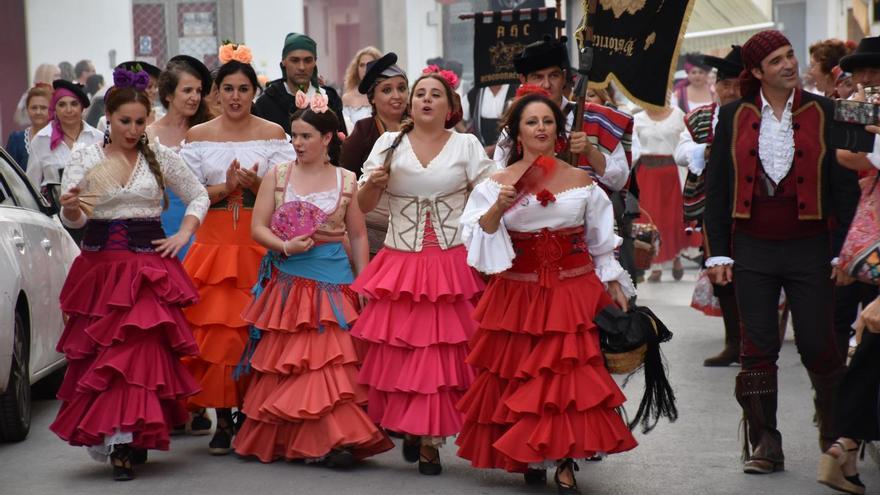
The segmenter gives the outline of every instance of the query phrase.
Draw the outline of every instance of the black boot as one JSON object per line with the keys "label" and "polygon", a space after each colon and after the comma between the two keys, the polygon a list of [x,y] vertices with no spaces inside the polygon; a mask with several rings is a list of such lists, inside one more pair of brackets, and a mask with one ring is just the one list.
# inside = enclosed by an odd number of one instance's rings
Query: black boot
{"label": "black boot", "polygon": [[110,459],[113,470],[113,479],[116,481],[129,481],[134,479],[133,463],[131,458],[132,450],[129,445],[114,445],[110,455]]}
{"label": "black boot", "polygon": [[743,409],[745,437],[743,448],[743,472],[750,474],[766,474],[784,470],[784,458],[781,435],[776,428],[777,395],[778,393],[776,371],[742,371],[737,375],[735,394],[737,400]]}
{"label": "black boot", "polygon": [[231,409],[226,408],[222,409],[216,409],[217,417],[217,425],[214,435],[209,444],[209,453],[213,455],[228,455],[232,450],[232,441],[235,431],[235,426],[232,415]]}
{"label": "black boot", "polygon": [[819,446],[823,453],[829,449],[839,436],[836,430],[834,413],[836,407],[837,389],[846,371],[845,367],[841,367],[828,374],[822,375],[807,371],[814,389],[814,403],[819,434]]}
{"label": "black boot", "polygon": [[740,363],[740,342],[741,336],[739,314],[733,289],[726,286],[713,286],[715,295],[719,300],[723,318],[725,330],[725,344],[724,348],[718,355],[708,358],[704,361],[703,365],[707,367],[726,367],[734,363]]}

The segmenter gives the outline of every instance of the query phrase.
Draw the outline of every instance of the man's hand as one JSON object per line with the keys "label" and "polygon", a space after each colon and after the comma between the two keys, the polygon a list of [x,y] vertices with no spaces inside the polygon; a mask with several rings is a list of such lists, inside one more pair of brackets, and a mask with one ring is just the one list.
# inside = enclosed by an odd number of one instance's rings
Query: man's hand
{"label": "man's hand", "polygon": [[733,281],[732,264],[727,264],[725,265],[719,265],[708,268],[707,272],[710,279],[713,284],[723,286],[727,285]]}
{"label": "man's hand", "polygon": [[587,136],[585,132],[571,132],[569,138],[569,148],[572,154],[581,154],[585,153],[588,149],[589,144]]}

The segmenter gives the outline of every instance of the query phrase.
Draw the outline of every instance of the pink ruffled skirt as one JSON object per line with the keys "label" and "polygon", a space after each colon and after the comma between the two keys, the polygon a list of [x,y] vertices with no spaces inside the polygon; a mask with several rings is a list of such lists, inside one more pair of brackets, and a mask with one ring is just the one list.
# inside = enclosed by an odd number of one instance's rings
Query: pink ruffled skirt
{"label": "pink ruffled skirt", "polygon": [[475,304],[485,285],[476,272],[467,265],[465,247],[459,246],[445,250],[434,246],[425,248],[420,252],[406,252],[383,248],[354,282],[352,289],[371,299],[353,327],[352,335],[368,345],[358,380],[369,387],[368,412],[372,420],[389,430],[421,436],[444,437],[457,434],[463,425],[462,414],[454,407],[474,380],[474,370],[466,362],[469,341],[477,328],[472,316]]}

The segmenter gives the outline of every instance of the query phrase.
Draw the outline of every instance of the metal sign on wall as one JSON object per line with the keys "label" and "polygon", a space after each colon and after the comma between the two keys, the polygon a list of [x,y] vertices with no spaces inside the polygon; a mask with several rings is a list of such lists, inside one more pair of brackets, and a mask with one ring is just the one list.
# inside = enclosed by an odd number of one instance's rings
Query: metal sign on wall
{"label": "metal sign on wall", "polygon": [[519,82],[513,63],[513,58],[522,51],[524,46],[542,39],[546,35],[555,37],[556,29],[563,21],[556,19],[556,8],[540,10],[534,9],[515,10],[504,15],[499,11],[488,13],[475,13],[474,18],[475,23],[474,60],[475,86],[487,86]]}

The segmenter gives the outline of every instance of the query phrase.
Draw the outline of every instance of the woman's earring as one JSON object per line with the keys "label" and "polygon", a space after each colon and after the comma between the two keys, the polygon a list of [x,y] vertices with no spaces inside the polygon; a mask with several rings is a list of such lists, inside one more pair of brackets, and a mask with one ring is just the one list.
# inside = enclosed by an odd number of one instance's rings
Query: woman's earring
{"label": "woman's earring", "polygon": [[110,132],[109,126],[104,130],[103,142],[105,146],[111,143]]}
{"label": "woman's earring", "polygon": [[145,145],[147,144],[147,137],[145,133],[143,134],[142,134],[139,140],[140,144]]}

